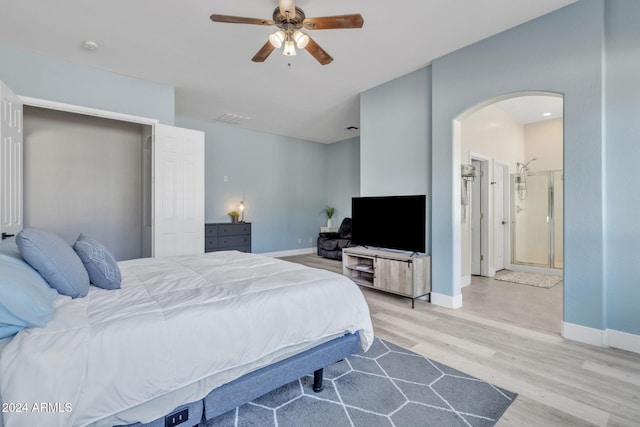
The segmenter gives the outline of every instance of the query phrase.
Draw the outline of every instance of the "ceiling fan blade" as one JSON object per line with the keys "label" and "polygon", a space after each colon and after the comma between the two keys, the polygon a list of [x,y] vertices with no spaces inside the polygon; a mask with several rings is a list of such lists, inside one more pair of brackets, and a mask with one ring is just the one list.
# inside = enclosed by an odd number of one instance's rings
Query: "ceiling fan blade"
{"label": "ceiling fan blade", "polygon": [[256,53],[252,59],[253,62],[264,62],[273,51],[276,48],[269,42],[271,41],[267,41],[260,50]]}
{"label": "ceiling fan blade", "polygon": [[311,30],[336,29],[362,28],[364,22],[363,17],[359,14],[351,14],[349,15],[341,15],[324,17],[308,18],[304,19],[303,24],[306,29]]}
{"label": "ceiling fan blade", "polygon": [[315,59],[323,65],[327,65],[333,61],[333,58],[319,45],[311,38],[309,38],[309,41],[305,48]]}
{"label": "ceiling fan blade", "polygon": [[213,14],[209,17],[213,22],[231,23],[248,24],[269,26],[274,25],[274,21],[267,19],[252,18],[244,17],[240,17],[224,15]]}

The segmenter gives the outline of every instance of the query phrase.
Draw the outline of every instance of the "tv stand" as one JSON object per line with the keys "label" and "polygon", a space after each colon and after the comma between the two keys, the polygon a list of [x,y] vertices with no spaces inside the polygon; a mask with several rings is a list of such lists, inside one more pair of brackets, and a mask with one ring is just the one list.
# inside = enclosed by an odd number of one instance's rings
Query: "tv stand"
{"label": "tv stand", "polygon": [[413,309],[416,298],[429,295],[431,291],[430,276],[430,255],[410,255],[382,250],[377,250],[360,247],[343,248],[343,274],[361,286],[379,290],[411,298]]}

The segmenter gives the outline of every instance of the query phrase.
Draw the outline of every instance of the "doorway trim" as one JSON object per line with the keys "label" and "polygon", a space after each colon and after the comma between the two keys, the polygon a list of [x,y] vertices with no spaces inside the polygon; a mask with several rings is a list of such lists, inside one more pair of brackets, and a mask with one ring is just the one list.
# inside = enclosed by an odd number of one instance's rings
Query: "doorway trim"
{"label": "doorway trim", "polygon": [[43,99],[23,96],[19,96],[24,105],[72,113],[122,121],[146,125],[151,125],[158,124],[159,120],[150,118],[132,115],[82,106]]}

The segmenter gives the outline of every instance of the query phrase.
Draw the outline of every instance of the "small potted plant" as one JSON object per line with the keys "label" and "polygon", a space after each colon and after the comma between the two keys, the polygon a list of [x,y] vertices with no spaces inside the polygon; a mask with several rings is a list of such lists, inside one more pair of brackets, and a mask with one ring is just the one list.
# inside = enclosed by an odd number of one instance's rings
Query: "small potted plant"
{"label": "small potted plant", "polygon": [[332,227],[332,224],[331,219],[333,216],[335,212],[335,208],[331,206],[327,205],[323,210],[323,213],[326,215],[327,219],[327,227]]}
{"label": "small potted plant", "polygon": [[238,219],[240,215],[239,212],[235,211],[232,211],[228,214],[231,218],[231,222],[234,223],[238,223]]}

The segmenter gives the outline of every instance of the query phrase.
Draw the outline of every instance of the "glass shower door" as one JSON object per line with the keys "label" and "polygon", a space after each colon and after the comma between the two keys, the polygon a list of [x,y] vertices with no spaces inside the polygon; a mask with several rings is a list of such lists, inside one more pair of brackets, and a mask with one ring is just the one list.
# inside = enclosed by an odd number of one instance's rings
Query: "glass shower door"
{"label": "glass shower door", "polygon": [[563,269],[563,183],[563,171],[555,171],[552,173],[553,193],[553,255],[553,268]]}
{"label": "glass shower door", "polygon": [[552,219],[550,208],[552,200],[551,174],[545,173],[530,173],[525,176],[517,174],[512,175],[511,179],[512,237],[512,263],[544,267],[550,267],[550,242],[551,237],[550,226]]}

